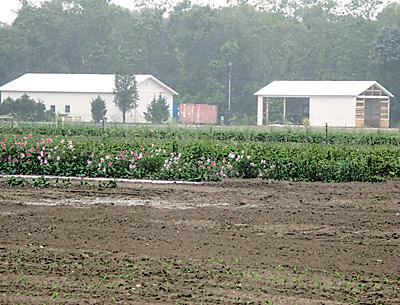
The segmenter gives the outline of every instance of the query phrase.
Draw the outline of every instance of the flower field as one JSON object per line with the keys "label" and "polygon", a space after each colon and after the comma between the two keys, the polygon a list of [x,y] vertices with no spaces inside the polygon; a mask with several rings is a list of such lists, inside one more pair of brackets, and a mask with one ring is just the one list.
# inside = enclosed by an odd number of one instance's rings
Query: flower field
{"label": "flower field", "polygon": [[106,129],[94,128],[81,128],[61,129],[41,127],[35,128],[27,126],[17,129],[3,127],[1,131],[0,174],[23,174],[152,179],[200,181],[218,181],[231,178],[253,178],[278,180],[334,182],[355,181],[367,181],[374,182],[400,176],[400,138],[397,134],[375,133],[335,133],[326,138],[325,133],[287,132],[289,131],[272,132],[225,130],[197,130],[157,128],[113,128]]}

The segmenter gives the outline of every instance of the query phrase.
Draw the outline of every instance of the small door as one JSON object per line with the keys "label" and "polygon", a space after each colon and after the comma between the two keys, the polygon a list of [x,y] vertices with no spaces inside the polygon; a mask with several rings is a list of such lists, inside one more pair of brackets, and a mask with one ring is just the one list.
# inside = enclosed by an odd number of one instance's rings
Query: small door
{"label": "small door", "polygon": [[380,127],[381,109],[381,100],[379,99],[365,99],[365,109],[364,126],[367,127],[372,127],[376,128]]}

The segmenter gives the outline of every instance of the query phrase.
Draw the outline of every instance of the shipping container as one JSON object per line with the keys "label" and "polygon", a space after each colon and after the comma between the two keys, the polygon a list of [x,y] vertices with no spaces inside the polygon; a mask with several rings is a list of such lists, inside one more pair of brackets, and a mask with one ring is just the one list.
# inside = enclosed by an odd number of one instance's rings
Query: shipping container
{"label": "shipping container", "polygon": [[214,125],[217,124],[217,106],[213,105],[201,104],[197,104],[196,107],[196,123],[199,124],[210,124]]}
{"label": "shipping container", "polygon": [[180,115],[179,120],[180,123],[183,124],[195,124],[195,111],[196,105],[194,104],[181,104],[179,110]]}
{"label": "shipping container", "polygon": [[173,119],[176,121],[180,120],[179,119],[180,105],[175,102],[173,102]]}
{"label": "shipping container", "polygon": [[180,114],[179,121],[182,124],[217,124],[217,119],[218,111],[217,106],[213,105],[201,104],[181,104],[179,110]]}

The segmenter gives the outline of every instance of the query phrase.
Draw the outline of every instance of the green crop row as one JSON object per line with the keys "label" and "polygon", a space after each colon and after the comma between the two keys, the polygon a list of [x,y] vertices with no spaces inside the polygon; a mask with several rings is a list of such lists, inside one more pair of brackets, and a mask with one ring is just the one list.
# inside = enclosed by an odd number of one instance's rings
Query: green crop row
{"label": "green crop row", "polygon": [[400,150],[393,146],[339,145],[292,143],[239,142],[184,140],[131,139],[105,138],[91,139],[85,138],[66,138],[62,136],[43,138],[31,135],[24,137],[9,136],[2,139],[0,155],[0,174],[27,174],[73,176],[155,179],[199,181],[215,181],[232,178],[252,178],[280,180],[337,182],[350,181],[381,181],[387,178],[400,177]]}
{"label": "green crop row", "polygon": [[235,141],[258,142],[295,143],[328,144],[375,145],[387,145],[400,146],[400,132],[391,132],[375,131],[371,132],[361,131],[338,131],[334,129],[327,131],[329,132],[304,129],[291,129],[287,128],[283,129],[267,130],[252,128],[243,129],[223,127],[196,127],[189,128],[172,126],[154,127],[144,125],[140,126],[122,127],[119,125],[109,125],[109,127],[103,128],[99,125],[91,125],[87,126],[73,125],[35,124],[20,124],[16,126],[6,125],[0,126],[0,136],[5,136],[10,134],[19,135],[31,134],[41,136],[83,136],[107,138],[147,139],[194,140],[211,140],[235,142]]}

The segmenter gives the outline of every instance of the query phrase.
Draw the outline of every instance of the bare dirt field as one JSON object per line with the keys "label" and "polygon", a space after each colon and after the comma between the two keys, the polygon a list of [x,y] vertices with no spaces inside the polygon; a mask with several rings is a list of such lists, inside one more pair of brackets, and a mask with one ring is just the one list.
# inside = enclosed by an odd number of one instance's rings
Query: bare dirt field
{"label": "bare dirt field", "polygon": [[234,181],[218,184],[193,186],[179,185],[123,184],[114,189],[101,190],[96,187],[76,185],[36,189],[30,186],[15,188],[0,184],[0,304],[260,304],[400,304],[400,182],[388,182],[380,184],[349,183],[343,184],[299,183]]}

